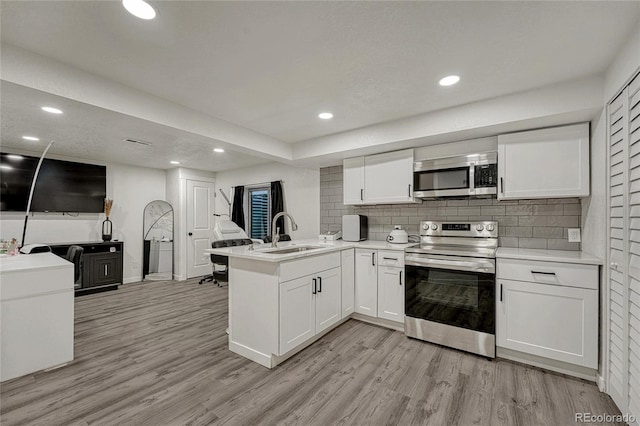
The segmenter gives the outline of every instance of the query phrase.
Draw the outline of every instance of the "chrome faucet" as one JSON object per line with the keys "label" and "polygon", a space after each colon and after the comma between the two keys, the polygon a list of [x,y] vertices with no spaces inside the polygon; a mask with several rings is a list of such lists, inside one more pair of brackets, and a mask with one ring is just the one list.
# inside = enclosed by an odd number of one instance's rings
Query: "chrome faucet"
{"label": "chrome faucet", "polygon": [[272,242],[271,247],[277,247],[277,243],[280,237],[279,233],[280,231],[279,227],[276,227],[276,221],[281,217],[285,216],[289,218],[291,222],[292,231],[297,231],[298,227],[294,219],[289,213],[285,212],[281,212],[276,214],[273,218],[272,223]]}

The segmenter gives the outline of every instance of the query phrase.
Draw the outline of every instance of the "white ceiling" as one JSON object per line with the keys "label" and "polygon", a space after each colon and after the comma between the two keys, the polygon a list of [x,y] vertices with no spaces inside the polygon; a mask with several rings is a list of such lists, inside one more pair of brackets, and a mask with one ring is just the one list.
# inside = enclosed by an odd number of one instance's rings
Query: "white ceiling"
{"label": "white ceiling", "polygon": [[[154,21],[143,21],[129,15],[118,1],[1,1],[1,41],[53,59],[200,112],[276,138],[293,143],[436,110],[602,73],[635,27],[640,15],[640,2],[483,2],[264,2],[150,1],[159,13]],[[446,89],[437,85],[438,78],[451,73],[459,74],[463,80],[457,85]],[[42,125],[39,114],[22,111],[25,126],[31,121]],[[328,110],[335,114],[333,121],[318,120],[317,113]],[[195,143],[175,136],[170,143],[177,145]],[[112,137],[119,138],[123,134],[98,127]],[[90,131],[95,122],[89,118],[82,126]]]}
{"label": "white ceiling", "polygon": [[[71,159],[86,160],[98,160],[103,163],[115,163],[165,169],[179,167],[169,162],[176,161],[195,169],[221,171],[263,163],[269,160],[232,151],[227,144],[212,144],[211,139],[187,132],[96,107],[2,81],[0,85],[1,94],[0,105],[2,113],[1,131],[3,148],[40,155],[50,141],[55,140],[51,152]],[[40,110],[41,105],[53,105],[63,110],[63,115],[49,114]],[[153,143],[149,146],[122,141],[124,137]],[[41,141],[24,141],[22,135],[40,136]],[[213,147],[225,148],[224,154],[214,153]]]}

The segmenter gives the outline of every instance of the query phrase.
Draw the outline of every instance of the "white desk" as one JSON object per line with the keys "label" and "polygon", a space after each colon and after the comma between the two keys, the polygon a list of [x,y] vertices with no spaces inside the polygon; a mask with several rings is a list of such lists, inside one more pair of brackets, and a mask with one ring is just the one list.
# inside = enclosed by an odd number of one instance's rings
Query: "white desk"
{"label": "white desk", "polygon": [[0,381],[8,380],[37,371],[57,366],[73,360],[74,304],[74,269],[73,264],[51,253],[0,257]]}

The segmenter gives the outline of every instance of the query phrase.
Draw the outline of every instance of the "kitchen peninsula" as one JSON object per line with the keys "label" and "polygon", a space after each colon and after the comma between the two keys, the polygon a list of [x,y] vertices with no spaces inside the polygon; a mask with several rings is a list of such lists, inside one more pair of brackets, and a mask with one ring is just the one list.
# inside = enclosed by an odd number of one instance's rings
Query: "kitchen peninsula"
{"label": "kitchen peninsula", "polygon": [[[229,256],[229,349],[268,368],[272,368],[306,347],[349,318],[354,312],[354,253],[355,249],[387,250],[401,253],[409,244],[391,244],[379,241],[348,242],[340,241],[320,243],[317,239],[282,243],[276,249],[268,246],[253,248],[249,246],[209,249],[205,252]],[[377,263],[376,255],[370,255],[371,263]]]}

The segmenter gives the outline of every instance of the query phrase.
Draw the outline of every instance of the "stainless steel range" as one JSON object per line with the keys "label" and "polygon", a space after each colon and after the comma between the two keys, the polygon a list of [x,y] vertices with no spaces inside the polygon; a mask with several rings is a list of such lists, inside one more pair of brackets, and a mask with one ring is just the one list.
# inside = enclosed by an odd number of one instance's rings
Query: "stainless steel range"
{"label": "stainless steel range", "polygon": [[421,246],[405,249],[405,332],[407,336],[495,358],[495,256],[498,238],[498,224],[492,221],[476,222],[439,222],[423,221],[421,225]]}

